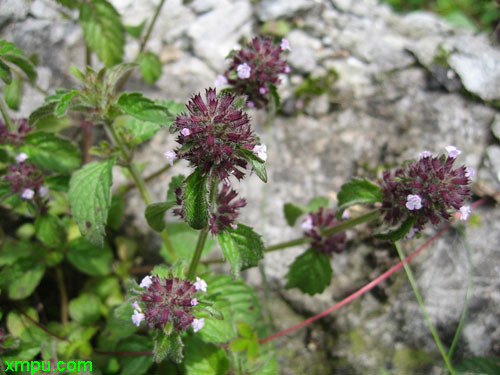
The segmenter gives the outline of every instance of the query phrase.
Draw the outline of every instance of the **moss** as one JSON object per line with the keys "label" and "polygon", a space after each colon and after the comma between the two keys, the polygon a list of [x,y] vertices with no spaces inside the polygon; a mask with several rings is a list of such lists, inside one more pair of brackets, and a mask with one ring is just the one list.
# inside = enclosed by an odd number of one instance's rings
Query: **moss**
{"label": "moss", "polygon": [[403,348],[396,351],[392,359],[394,366],[398,369],[398,373],[416,373],[420,372],[427,367],[433,364],[434,358],[428,353],[419,349]]}
{"label": "moss", "polygon": [[359,328],[357,328],[349,332],[349,339],[351,343],[351,347],[353,352],[356,353],[360,353],[364,351],[365,351],[366,347],[365,341],[363,337],[362,333]]}
{"label": "moss", "polygon": [[306,101],[310,100],[314,97],[320,96],[324,94],[334,95],[334,91],[332,87],[334,82],[338,80],[339,76],[338,72],[334,69],[329,69],[326,75],[315,77],[308,75],[299,87],[295,91],[295,96],[296,96]]}

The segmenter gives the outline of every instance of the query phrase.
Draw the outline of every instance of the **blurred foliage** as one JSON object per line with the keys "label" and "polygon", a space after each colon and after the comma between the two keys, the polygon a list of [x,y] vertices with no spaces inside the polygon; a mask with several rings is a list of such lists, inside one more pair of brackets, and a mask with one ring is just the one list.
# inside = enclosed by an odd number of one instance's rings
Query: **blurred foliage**
{"label": "blurred foliage", "polygon": [[489,32],[493,31],[500,20],[500,7],[497,1],[493,0],[381,0],[390,4],[395,10],[400,11],[429,10],[438,13],[451,23],[462,27],[466,27],[475,31],[484,31]]}

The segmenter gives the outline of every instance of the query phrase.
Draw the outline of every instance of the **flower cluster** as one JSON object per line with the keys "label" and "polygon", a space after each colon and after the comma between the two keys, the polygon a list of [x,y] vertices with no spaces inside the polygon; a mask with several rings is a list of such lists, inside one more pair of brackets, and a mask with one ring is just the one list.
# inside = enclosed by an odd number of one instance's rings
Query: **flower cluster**
{"label": "flower cluster", "polygon": [[16,194],[21,193],[21,199],[32,200],[38,192],[39,197],[44,197],[48,191],[47,187],[43,186],[44,180],[41,171],[33,164],[28,161],[28,156],[24,153],[19,153],[16,158],[17,164],[13,164],[8,167],[8,174],[4,176],[4,179],[10,183],[12,193]]}
{"label": "flower cluster", "polygon": [[196,319],[193,315],[193,308],[198,305],[198,301],[194,294],[199,291],[206,292],[207,288],[206,282],[198,277],[195,283],[177,278],[161,278],[157,276],[146,276],[141,282],[140,287],[145,289],[140,298],[141,303],[133,302],[134,311],[132,318],[133,323],[139,326],[142,321],[146,321],[149,327],[163,330],[167,324],[171,324],[177,331],[187,330],[192,326],[195,333],[204,327],[205,319]]}
{"label": "flower cluster", "polygon": [[415,219],[414,228],[419,232],[429,220],[433,224],[437,224],[443,219],[448,221],[453,211],[460,210],[462,220],[467,220],[471,208],[464,205],[464,201],[471,196],[469,185],[474,174],[474,169],[463,166],[453,169],[454,163],[460,152],[455,146],[447,146],[447,154],[434,157],[427,151],[421,153],[418,160],[409,162],[405,168],[396,169],[393,173],[386,170],[383,174],[383,181],[381,185],[383,190],[383,200],[381,209],[384,214],[384,220],[391,225],[395,225],[409,218]]}
{"label": "flower cluster", "polygon": [[18,128],[16,132],[10,131],[4,123],[0,121],[0,144],[9,144],[13,146],[16,146],[23,142],[25,137],[29,132],[33,130],[33,127],[28,125],[28,121],[25,119],[21,119],[16,121],[18,125]]}
{"label": "flower cluster", "polygon": [[256,140],[251,128],[249,119],[247,114],[242,112],[238,107],[234,96],[228,93],[217,96],[215,89],[210,88],[206,90],[204,102],[200,94],[195,95],[187,104],[189,113],[179,115],[172,127],[173,132],[179,131],[177,142],[182,146],[174,151],[169,151],[165,155],[172,163],[175,158],[182,158],[187,160],[195,167],[199,167],[203,173],[222,180],[232,175],[239,179],[243,178],[247,162],[243,157],[239,149],[253,150],[256,145]]}
{"label": "flower cluster", "polygon": [[229,82],[238,94],[247,95],[249,99],[248,105],[260,108],[264,107],[268,103],[271,86],[280,84],[279,73],[289,73],[290,69],[285,60],[282,59],[281,54],[286,50],[290,50],[290,46],[287,40],[283,39],[280,45],[273,44],[270,38],[260,39],[256,36],[247,46],[240,51],[236,52],[230,65],[223,76],[219,76],[216,81],[219,86]]}
{"label": "flower cluster", "polygon": [[237,192],[229,187],[229,183],[223,183],[222,189],[216,199],[216,212],[212,212],[209,221],[210,232],[215,235],[229,226],[236,227],[234,223],[238,216],[238,212],[239,208],[245,207],[247,203],[245,199],[238,199],[233,201],[237,196]]}
{"label": "flower cluster", "polygon": [[335,226],[339,224],[339,221],[335,219],[334,211],[330,209],[324,210],[321,206],[316,212],[310,213],[302,224],[302,228],[306,237],[312,238],[311,247],[317,251],[326,254],[331,255],[334,253],[340,253],[345,249],[346,235],[344,232],[336,234],[332,236],[326,236],[322,234],[322,231]]}

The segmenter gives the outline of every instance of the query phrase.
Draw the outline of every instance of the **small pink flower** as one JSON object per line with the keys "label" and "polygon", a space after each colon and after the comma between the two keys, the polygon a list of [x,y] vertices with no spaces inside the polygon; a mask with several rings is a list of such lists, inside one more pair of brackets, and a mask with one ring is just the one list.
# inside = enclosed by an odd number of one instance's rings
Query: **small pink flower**
{"label": "small pink flower", "polygon": [[314,227],[312,219],[310,215],[309,215],[306,220],[302,223],[301,228],[305,231],[311,231],[313,228]]}
{"label": "small pink flower", "polygon": [[420,196],[411,194],[407,197],[406,207],[410,210],[417,210],[422,208],[421,200]]}
{"label": "small pink flower", "polygon": [[19,153],[16,157],[16,161],[19,163],[21,163],[28,159],[28,155],[26,153],[23,152]]}
{"label": "small pink flower", "polygon": [[423,151],[419,153],[418,158],[421,159],[429,157],[432,157],[432,153],[429,151]]}
{"label": "small pink flower", "polygon": [[290,66],[286,65],[284,69],[284,73],[290,73],[291,71],[291,70]]}
{"label": "small pink flower", "polygon": [[260,87],[259,89],[259,93],[263,95],[267,94],[267,89],[264,87]]}
{"label": "small pink flower", "polygon": [[465,172],[465,176],[470,179],[472,179],[476,174],[476,173],[475,169],[471,167],[467,167]]}
{"label": "small pink flower", "polygon": [[246,79],[250,78],[251,74],[251,68],[246,62],[237,66],[237,76],[241,79]]}
{"label": "small pink flower", "polygon": [[250,108],[255,108],[255,103],[252,101],[248,100],[247,102],[247,106]]}
{"label": "small pink flower", "polygon": [[189,136],[191,133],[190,129],[186,128],[184,128],[181,130],[181,134],[184,136]]}
{"label": "small pink flower", "polygon": [[45,186],[41,186],[38,190],[38,193],[42,198],[46,196],[49,190],[49,188]]}
{"label": "small pink flower", "polygon": [[224,86],[228,84],[228,82],[227,78],[223,75],[219,74],[216,78],[213,85],[215,86],[213,87],[220,87]]}
{"label": "small pink flower", "polygon": [[145,277],[144,277],[139,286],[146,289],[152,284],[152,278],[151,276],[147,276]]}
{"label": "small pink flower", "polygon": [[267,146],[263,144],[261,145],[255,145],[253,149],[252,148],[252,152],[256,155],[261,159],[265,161],[267,160]]}
{"label": "small pink flower", "polygon": [[199,319],[194,319],[192,323],[193,330],[195,333],[202,329],[204,327],[205,323],[205,319],[203,318]]}
{"label": "small pink flower", "polygon": [[282,38],[282,40],[280,46],[283,51],[287,50],[290,51],[291,51],[291,47],[288,40],[286,38]]}
{"label": "small pink flower", "polygon": [[192,298],[194,299],[191,299],[191,306],[194,306],[198,305],[198,300],[196,298]]}
{"label": "small pink flower", "polygon": [[30,200],[34,198],[35,193],[32,189],[26,188],[28,189],[24,189],[23,193],[21,194],[21,198],[23,199]]}
{"label": "small pink flower", "polygon": [[235,230],[239,229],[238,228],[238,225],[236,224],[231,224],[231,227]]}
{"label": "small pink flower", "polygon": [[206,292],[207,290],[207,282],[202,279],[198,277],[196,277],[196,282],[193,284],[196,290],[199,291]]}
{"label": "small pink flower", "polygon": [[471,210],[470,206],[462,206],[460,209],[460,213],[461,215],[460,220],[467,221],[471,212]]}
{"label": "small pink flower", "polygon": [[450,145],[445,148],[447,152],[450,157],[455,158],[462,153],[461,152],[456,146]]}
{"label": "small pink flower", "polygon": [[138,302],[136,301],[130,305],[132,305],[133,308],[140,311],[141,310],[139,304],[138,306]]}
{"label": "small pink flower", "polygon": [[173,166],[173,163],[176,158],[177,160],[177,156],[176,152],[172,151],[168,151],[164,153],[164,154],[168,161],[171,166]]}
{"label": "small pink flower", "polygon": [[140,324],[145,318],[145,315],[137,310],[134,310],[134,312],[132,316],[132,321],[138,328]]}

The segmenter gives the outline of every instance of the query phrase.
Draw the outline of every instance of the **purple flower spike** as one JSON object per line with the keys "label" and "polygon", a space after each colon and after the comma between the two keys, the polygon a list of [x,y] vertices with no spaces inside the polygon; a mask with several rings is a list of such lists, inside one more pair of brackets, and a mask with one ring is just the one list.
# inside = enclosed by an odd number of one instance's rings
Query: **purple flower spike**
{"label": "purple flower spike", "polygon": [[331,256],[334,253],[340,253],[345,249],[346,235],[344,232],[336,234],[332,236],[326,236],[322,234],[323,230],[333,227],[341,223],[335,219],[333,210],[329,209],[326,210],[320,207],[317,212],[311,213],[307,217],[306,221],[302,224],[302,228],[306,237],[312,238],[311,244],[311,248],[317,251]]}

